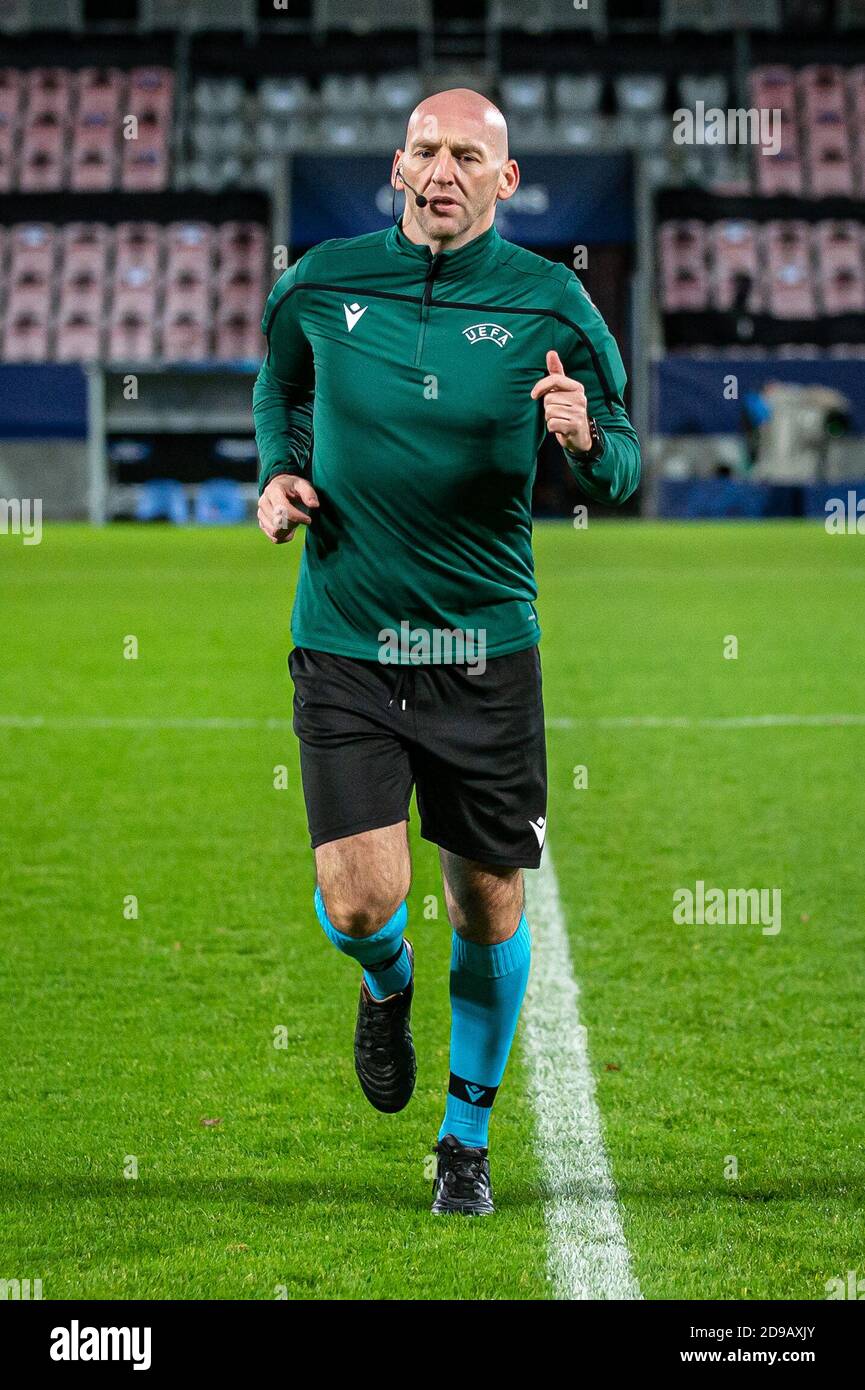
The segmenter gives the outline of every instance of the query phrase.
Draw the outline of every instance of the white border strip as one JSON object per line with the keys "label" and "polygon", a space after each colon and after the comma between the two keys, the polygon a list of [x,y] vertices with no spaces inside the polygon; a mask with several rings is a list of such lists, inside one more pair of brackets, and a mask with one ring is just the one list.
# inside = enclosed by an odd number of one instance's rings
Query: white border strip
{"label": "white border strip", "polygon": [[526,872],[527,915],[533,936],[533,958],[522,1018],[522,1048],[528,1064],[530,1093],[535,1112],[540,1160],[549,1195],[544,1205],[549,1235],[549,1273],[555,1298],[569,1300],[631,1300],[643,1298],[633,1273],[603,1139],[584,1027],[580,1023],[578,986],[574,978],[562,905],[548,845],[538,872]]}

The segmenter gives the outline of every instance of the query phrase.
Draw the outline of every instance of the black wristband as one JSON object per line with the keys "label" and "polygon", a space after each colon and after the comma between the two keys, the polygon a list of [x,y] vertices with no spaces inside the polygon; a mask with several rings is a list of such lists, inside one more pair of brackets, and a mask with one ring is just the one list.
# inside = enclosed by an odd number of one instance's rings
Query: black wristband
{"label": "black wristband", "polygon": [[605,436],[593,417],[589,417],[588,421],[592,443],[589,449],[584,451],[565,450],[570,456],[582,462],[593,462],[601,456],[605,447]]}

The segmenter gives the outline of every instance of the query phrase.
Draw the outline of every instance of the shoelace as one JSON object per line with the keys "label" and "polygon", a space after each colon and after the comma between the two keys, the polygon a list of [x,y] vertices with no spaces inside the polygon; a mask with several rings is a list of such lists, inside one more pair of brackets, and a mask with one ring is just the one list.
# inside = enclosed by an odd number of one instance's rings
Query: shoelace
{"label": "shoelace", "polygon": [[392,1028],[395,1017],[394,1010],[372,1006],[366,1013],[365,1022],[360,1041],[360,1049],[365,1057],[371,1057],[376,1053],[389,1053]]}
{"label": "shoelace", "polygon": [[442,1178],[448,1188],[455,1191],[455,1195],[462,1197],[466,1196],[479,1195],[485,1189],[485,1183],[482,1166],[483,1160],[480,1156],[476,1157],[461,1156],[457,1159],[446,1158]]}

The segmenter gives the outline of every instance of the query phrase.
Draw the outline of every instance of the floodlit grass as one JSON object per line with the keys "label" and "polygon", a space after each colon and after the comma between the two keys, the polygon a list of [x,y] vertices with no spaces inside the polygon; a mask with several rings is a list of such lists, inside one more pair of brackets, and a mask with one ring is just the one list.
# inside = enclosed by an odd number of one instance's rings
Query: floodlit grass
{"label": "floodlit grass", "polygon": [[[367,1107],[354,1078],[351,1048],[358,972],[328,947],[311,909],[312,873],[290,717],[288,612],[299,547],[271,548],[254,532],[47,526],[40,547],[0,536],[0,905],[4,1056],[0,1093],[0,1276],[43,1279],[44,1297],[535,1298],[547,1296],[543,1185],[518,1051],[502,1089],[491,1128],[498,1215],[488,1222],[432,1220],[425,1166],[439,1122],[447,1073],[449,940],[434,849],[416,838],[410,933],[417,948],[418,1092],[406,1113],[384,1118]],[[647,1298],[825,1298],[825,1280],[864,1268],[861,1038],[865,727],[701,727],[697,720],[741,715],[865,713],[865,542],[801,524],[718,526],[540,526],[536,534],[550,763],[550,828],[606,1138],[637,1276]],[[674,925],[673,892],[698,880],[725,888],[781,888],[783,927]],[[688,717],[685,727],[609,726],[607,718]],[[588,789],[574,790],[573,768],[588,767]],[[722,658],[728,635],[739,638],[738,660]],[[138,638],[138,660],[123,659],[126,637]],[[288,766],[288,790],[273,786],[278,765]],[[438,921],[423,915],[430,894],[438,900]]]}

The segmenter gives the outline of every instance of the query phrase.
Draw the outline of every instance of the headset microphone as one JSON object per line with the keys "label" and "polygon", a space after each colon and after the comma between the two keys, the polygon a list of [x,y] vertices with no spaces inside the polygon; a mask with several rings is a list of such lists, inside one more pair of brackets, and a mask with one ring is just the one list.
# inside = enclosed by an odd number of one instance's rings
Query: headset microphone
{"label": "headset microphone", "polygon": [[[420,208],[427,206],[428,200],[423,194],[419,194],[406,182],[400,165],[397,170],[397,176],[401,178],[404,185],[415,195],[416,205]],[[393,186],[392,207],[392,217],[396,223],[395,208],[395,199],[396,189],[395,182]]]}

